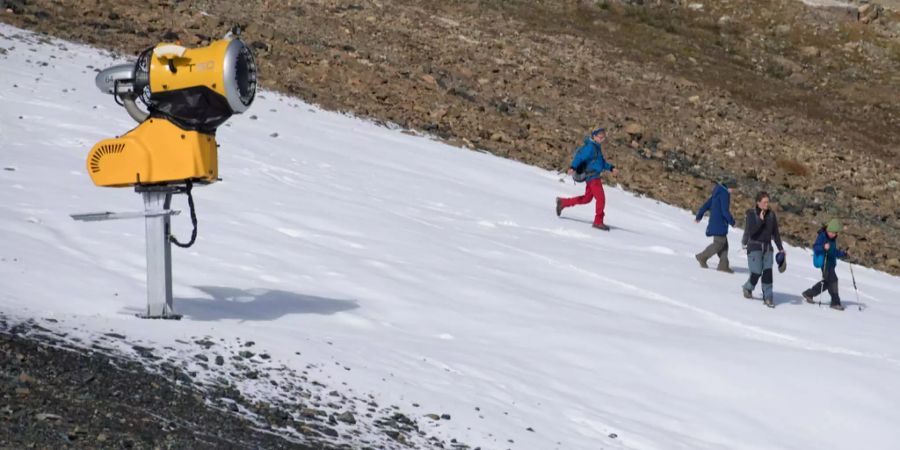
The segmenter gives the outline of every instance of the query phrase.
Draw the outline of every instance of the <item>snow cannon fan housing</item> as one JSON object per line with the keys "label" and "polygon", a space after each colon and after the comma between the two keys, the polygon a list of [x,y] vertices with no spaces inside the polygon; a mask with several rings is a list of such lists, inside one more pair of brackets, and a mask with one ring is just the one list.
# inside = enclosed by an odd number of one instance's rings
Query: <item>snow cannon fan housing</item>
{"label": "snow cannon fan housing", "polygon": [[[140,125],[120,137],[101,141],[91,149],[87,161],[88,171],[95,186],[122,187],[151,184],[169,184],[190,181],[205,183],[216,182],[218,175],[216,129],[232,115],[245,112],[253,102],[257,86],[257,71],[252,50],[239,39],[228,36],[205,47],[189,49],[173,43],[162,43],[141,53],[136,63],[111,67],[97,74],[96,83],[101,91],[114,95],[117,100]],[[147,113],[136,106],[136,98],[146,105]]]}

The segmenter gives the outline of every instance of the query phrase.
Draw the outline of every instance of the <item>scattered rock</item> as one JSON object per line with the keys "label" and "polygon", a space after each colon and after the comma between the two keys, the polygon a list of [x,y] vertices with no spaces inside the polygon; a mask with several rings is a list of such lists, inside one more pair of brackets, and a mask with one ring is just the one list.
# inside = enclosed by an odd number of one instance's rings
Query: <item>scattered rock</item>
{"label": "scattered rock", "polygon": [[812,46],[805,46],[800,49],[801,54],[806,57],[818,57],[821,55],[821,51],[818,47]]}
{"label": "scattered rock", "polygon": [[352,413],[348,412],[344,412],[336,417],[337,420],[344,423],[352,425],[356,424],[356,422],[355,418]]}

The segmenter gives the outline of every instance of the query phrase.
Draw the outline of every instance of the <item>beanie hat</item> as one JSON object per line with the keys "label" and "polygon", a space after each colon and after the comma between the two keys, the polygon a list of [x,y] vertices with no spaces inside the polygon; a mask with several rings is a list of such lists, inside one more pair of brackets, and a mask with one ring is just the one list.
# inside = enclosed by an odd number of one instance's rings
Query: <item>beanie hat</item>
{"label": "beanie hat", "polygon": [[826,231],[834,233],[838,233],[842,231],[843,227],[839,219],[833,217],[826,225]]}
{"label": "beanie hat", "polygon": [[783,252],[778,252],[776,255],[776,262],[778,265],[778,269],[780,273],[782,273],[786,271],[786,262],[785,253]]}
{"label": "beanie hat", "polygon": [[607,130],[604,129],[606,128],[600,127],[591,132],[591,136],[593,137],[601,133],[603,133]]}

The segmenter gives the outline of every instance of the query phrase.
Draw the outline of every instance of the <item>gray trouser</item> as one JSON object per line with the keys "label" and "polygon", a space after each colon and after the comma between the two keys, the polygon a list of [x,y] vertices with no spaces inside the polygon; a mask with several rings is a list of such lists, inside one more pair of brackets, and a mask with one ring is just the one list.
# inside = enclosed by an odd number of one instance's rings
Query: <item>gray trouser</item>
{"label": "gray trouser", "polygon": [[763,295],[763,299],[773,299],[773,274],[772,269],[774,261],[774,252],[768,245],[764,252],[760,250],[753,250],[748,253],[748,264],[750,272],[750,277],[743,287],[747,290],[752,292],[760,278],[762,278],[761,284]]}
{"label": "gray trouser", "polygon": [[700,260],[705,262],[714,255],[718,255],[719,261],[717,269],[722,270],[730,268],[728,257],[728,241],[726,236],[713,236],[713,242],[704,250],[698,255]]}

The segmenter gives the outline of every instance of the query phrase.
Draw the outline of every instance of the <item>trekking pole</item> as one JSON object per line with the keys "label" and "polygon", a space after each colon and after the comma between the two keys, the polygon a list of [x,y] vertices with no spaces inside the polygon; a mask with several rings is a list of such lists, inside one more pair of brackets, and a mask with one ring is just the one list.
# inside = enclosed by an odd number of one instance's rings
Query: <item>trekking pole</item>
{"label": "trekking pole", "polygon": [[855,293],[856,293],[858,309],[860,311],[862,311],[859,295],[855,279],[855,276],[853,272],[853,264],[848,262],[849,266],[850,266],[851,276]]}

